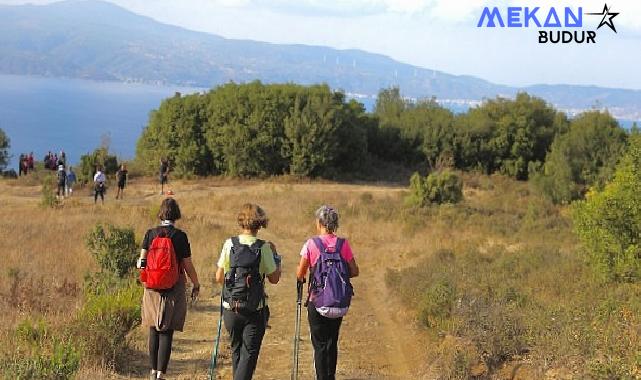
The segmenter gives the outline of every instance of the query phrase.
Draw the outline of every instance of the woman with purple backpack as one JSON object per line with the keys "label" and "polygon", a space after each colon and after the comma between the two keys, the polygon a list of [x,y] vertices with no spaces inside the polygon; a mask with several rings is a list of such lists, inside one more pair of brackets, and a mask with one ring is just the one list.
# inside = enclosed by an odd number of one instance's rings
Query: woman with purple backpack
{"label": "woman with purple backpack", "polygon": [[338,351],[338,344],[339,332],[343,316],[347,313],[353,293],[350,279],[359,275],[359,269],[347,239],[339,238],[335,233],[339,225],[339,216],[337,211],[329,206],[323,205],[316,212],[316,228],[319,236],[309,239],[303,246],[300,254],[301,258],[297,272],[298,283],[304,282],[307,272],[310,268],[309,291],[308,298],[306,303],[312,343],[314,350],[314,362],[317,380],[335,380]]}

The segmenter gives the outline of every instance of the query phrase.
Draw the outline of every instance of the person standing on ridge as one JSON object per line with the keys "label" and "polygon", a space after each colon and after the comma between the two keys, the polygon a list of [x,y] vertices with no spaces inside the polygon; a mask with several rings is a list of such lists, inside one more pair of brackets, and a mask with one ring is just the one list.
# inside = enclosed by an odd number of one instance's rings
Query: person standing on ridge
{"label": "person standing on ridge", "polygon": [[73,192],[73,187],[75,184],[77,180],[76,175],[71,166],[69,166],[67,177],[66,185],[67,187],[67,196],[71,196]]}
{"label": "person standing on ridge", "polygon": [[63,165],[58,166],[57,177],[57,195],[59,199],[64,198],[66,190],[67,176]]}
{"label": "person standing on ridge", "polygon": [[[142,303],[142,326],[149,329],[148,349],[151,370],[149,380],[165,379],[164,375],[167,371],[172,349],[174,331],[183,331],[187,312],[186,287],[186,277],[188,276],[193,285],[191,292],[192,301],[196,300],[199,294],[200,286],[196,270],[192,261],[190,244],[186,233],[175,227],[175,223],[182,217],[178,203],[172,198],[167,198],[162,201],[158,215],[160,225],[147,231],[143,240],[141,252],[136,266],[141,270],[141,281],[145,286]],[[170,266],[162,265],[166,260],[168,254],[170,258]]]}
{"label": "person standing on ridge", "polygon": [[160,194],[163,195],[164,193],[164,185],[168,183],[169,166],[169,162],[167,158],[161,158],[160,162],[159,177],[161,188]]}
{"label": "person standing on ridge", "polygon": [[121,164],[120,168],[119,169],[116,174],[117,181],[117,185],[118,189],[117,190],[116,199],[124,199],[124,190],[126,186],[127,179],[128,173],[126,166],[126,164]]}
{"label": "person standing on ridge", "polygon": [[314,350],[314,365],[316,373],[316,380],[335,380],[338,351],[339,333],[343,316],[347,313],[353,293],[350,278],[359,276],[359,269],[348,241],[343,238],[339,238],[335,233],[339,225],[339,216],[336,210],[329,206],[323,205],[315,213],[318,236],[310,239],[303,246],[300,254],[301,258],[297,271],[297,278],[300,283],[305,281],[307,271],[311,268],[308,299],[306,303],[312,343]]}
{"label": "person standing on ridge", "polygon": [[268,219],[262,208],[254,204],[244,204],[238,214],[237,221],[242,233],[225,241],[217,264],[216,281],[223,285],[222,302],[222,316],[225,327],[231,337],[233,380],[251,380],[255,371],[263,339],[270,314],[265,293],[265,275],[271,284],[278,284],[282,272],[280,266],[281,259],[273,244],[257,238],[259,230],[267,227]]}
{"label": "person standing on ridge", "polygon": [[96,172],[94,176],[94,205],[97,201],[99,195],[101,199],[103,205],[104,203],[104,197],[106,178],[105,174],[102,171],[102,169],[99,165]]}
{"label": "person standing on ridge", "polygon": [[34,170],[34,159],[33,152],[32,152],[28,155],[27,159],[28,167],[28,172],[33,172]]}

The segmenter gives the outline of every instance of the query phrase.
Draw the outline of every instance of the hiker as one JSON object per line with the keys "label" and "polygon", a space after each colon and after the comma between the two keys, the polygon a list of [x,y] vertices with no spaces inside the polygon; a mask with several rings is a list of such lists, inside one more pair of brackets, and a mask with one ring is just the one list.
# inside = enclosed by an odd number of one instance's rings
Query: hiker
{"label": "hiker", "polygon": [[24,175],[28,174],[24,171],[24,164],[25,156],[24,154],[20,154],[18,163],[19,169],[18,176],[22,176],[24,172]]}
{"label": "hiker", "polygon": [[27,164],[28,172],[33,172],[34,170],[34,159],[33,152],[32,152],[28,155],[27,160]]}
{"label": "hiker", "polygon": [[[182,217],[178,203],[172,198],[167,198],[162,201],[158,215],[160,225],[147,231],[144,237],[140,256],[137,263],[137,267],[142,270],[141,279],[145,286],[142,303],[142,325],[150,330],[148,344],[150,359],[150,379],[164,379],[170,358],[174,331],[183,331],[187,311],[186,290],[186,274],[193,284],[191,295],[192,301],[196,300],[199,294],[200,286],[196,270],[192,262],[190,244],[186,233],[175,227],[175,223]],[[167,256],[172,254],[176,256],[170,261],[175,265],[168,269],[160,265]],[[170,246],[163,243],[166,239],[170,241]],[[173,276],[168,276],[170,270]],[[156,268],[152,273],[151,268]]]}
{"label": "hiker", "polygon": [[123,199],[124,197],[124,189],[126,185],[128,172],[126,168],[126,164],[121,164],[120,168],[119,169],[116,174],[117,181],[117,185],[118,189],[117,190],[116,199]]}
{"label": "hiker", "polygon": [[44,167],[46,169],[50,169],[51,152],[48,152],[43,159]]}
{"label": "hiker", "polygon": [[64,150],[61,150],[60,155],[58,157],[58,165],[61,165],[66,166],[66,156]]}
{"label": "hiker", "polygon": [[[312,343],[314,350],[314,361],[317,380],[335,380],[338,351],[338,344],[339,332],[343,317],[347,311],[353,292],[349,278],[359,276],[359,270],[347,239],[339,238],[335,233],[339,225],[339,216],[336,210],[329,206],[323,205],[316,212],[316,228],[319,235],[307,241],[303,246],[300,254],[301,258],[297,271],[297,280],[304,283],[307,272],[311,267],[309,283],[309,291],[307,303],[308,318]],[[332,260],[331,255],[338,253],[340,260],[337,265],[335,256]],[[332,261],[332,266],[325,267],[322,263]]]}
{"label": "hiker", "polygon": [[238,214],[237,221],[242,233],[225,241],[217,264],[216,281],[223,284],[223,321],[231,339],[233,380],[251,380],[256,368],[260,349],[270,315],[264,287],[265,275],[271,284],[278,284],[281,274],[280,263],[281,259],[272,243],[257,239],[258,230],[267,227],[268,219],[265,213],[257,204],[244,204]]}
{"label": "hiker", "polygon": [[60,198],[64,198],[66,190],[67,176],[63,165],[59,165],[57,173],[57,196]]}
{"label": "hiker", "polygon": [[77,178],[76,180],[76,175],[71,166],[69,166],[67,177],[66,185],[67,187],[67,196],[71,196],[73,192],[73,186],[75,185]]}
{"label": "hiker", "polygon": [[168,181],[169,167],[169,163],[167,159],[165,158],[161,158],[160,162],[159,177],[161,188],[161,190],[160,194],[163,195],[164,193],[164,186]]}
{"label": "hiker", "polygon": [[94,176],[94,204],[98,203],[97,202],[98,196],[100,196],[103,205],[104,203],[104,197],[106,177],[104,173],[102,172],[102,168],[99,166]]}

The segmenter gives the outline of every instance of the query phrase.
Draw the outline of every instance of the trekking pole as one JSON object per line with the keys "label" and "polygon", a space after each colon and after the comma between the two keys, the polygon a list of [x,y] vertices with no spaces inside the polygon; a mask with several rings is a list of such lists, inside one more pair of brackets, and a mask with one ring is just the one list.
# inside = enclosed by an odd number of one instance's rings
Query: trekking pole
{"label": "trekking pole", "polygon": [[303,285],[305,282],[304,278],[303,280],[297,280],[297,297],[295,329],[293,353],[293,363],[291,375],[291,380],[298,380],[298,373],[300,338],[301,310],[302,299]]}
{"label": "trekking pole", "polygon": [[217,329],[217,334],[215,340],[214,347],[212,352],[212,356],[209,369],[208,378],[210,380],[215,380],[216,376],[217,363],[217,359],[218,353],[221,334],[223,314],[223,298],[221,292],[220,307],[220,311]]}

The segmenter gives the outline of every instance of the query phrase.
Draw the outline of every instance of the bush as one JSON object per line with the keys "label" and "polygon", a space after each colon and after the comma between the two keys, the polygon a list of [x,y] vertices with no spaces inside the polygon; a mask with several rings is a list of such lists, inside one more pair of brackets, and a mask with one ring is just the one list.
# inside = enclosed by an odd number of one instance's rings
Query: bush
{"label": "bush", "polygon": [[59,206],[60,202],[55,192],[56,186],[56,179],[51,175],[47,175],[42,179],[41,200],[41,206],[47,208],[55,208]]}
{"label": "bush", "polygon": [[103,172],[107,175],[112,175],[116,173],[118,169],[117,157],[108,153],[108,147],[101,147],[96,149],[92,153],[88,153],[80,157],[79,171],[77,173],[79,182],[84,183],[89,183],[93,182],[93,177],[98,166],[103,167]]}
{"label": "bush", "polygon": [[410,194],[406,201],[410,205],[420,207],[425,207],[430,204],[457,203],[463,199],[463,182],[458,175],[448,170],[432,173],[426,178],[422,178],[419,173],[415,173],[410,180]]}
{"label": "bush", "polygon": [[641,191],[641,136],[632,136],[628,150],[617,167],[614,179],[603,191],[596,190],[589,193],[585,201],[577,202],[573,209],[573,218],[576,232],[585,247],[589,261],[600,275],[607,279],[619,281],[638,281],[641,277],[641,245],[638,240],[641,235]]}
{"label": "bush", "polygon": [[80,352],[75,346],[75,342],[68,337],[60,337],[58,333],[52,332],[43,320],[32,321],[31,319],[25,319],[19,323],[14,333],[15,339],[13,343],[13,356],[0,359],[0,374],[7,378],[18,379],[70,379],[79,369],[81,358]]}
{"label": "bush", "polygon": [[571,123],[568,132],[557,137],[551,146],[551,150],[547,155],[542,169],[532,166],[535,182],[544,195],[556,203],[567,203],[583,196],[587,189],[592,186],[600,188],[611,179],[616,163],[625,149],[627,137],[626,131],[620,127],[616,119],[606,112],[590,111],[577,116]]}
{"label": "bush", "polygon": [[141,305],[142,289],[135,281],[129,280],[114,289],[103,292],[87,293],[86,301],[75,323],[75,334],[79,340],[86,358],[104,366],[122,367],[127,358],[129,351],[130,342],[128,334],[140,324],[141,314]]}
{"label": "bush", "polygon": [[129,228],[119,228],[110,224],[105,227],[99,222],[90,233],[86,236],[86,245],[91,254],[96,258],[103,272],[110,273],[122,278],[134,267],[136,259],[136,252],[137,246],[133,229]]}
{"label": "bush", "polygon": [[454,286],[446,279],[441,279],[427,288],[419,302],[419,319],[428,327],[434,327],[443,320],[450,317],[450,315],[456,296],[456,292]]}

